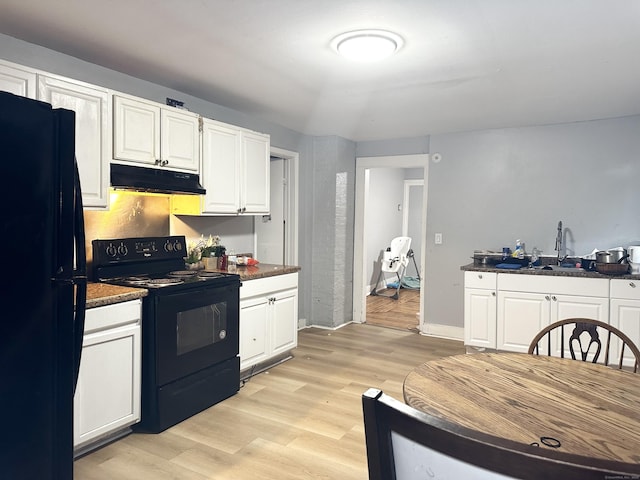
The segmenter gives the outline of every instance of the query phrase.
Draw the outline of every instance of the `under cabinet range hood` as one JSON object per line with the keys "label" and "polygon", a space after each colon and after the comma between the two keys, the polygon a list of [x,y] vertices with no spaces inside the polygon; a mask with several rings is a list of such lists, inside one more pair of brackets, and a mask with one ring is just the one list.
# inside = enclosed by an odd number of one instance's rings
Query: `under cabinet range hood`
{"label": "under cabinet range hood", "polygon": [[159,169],[124,165],[112,163],[110,176],[111,180],[111,186],[115,189],[139,191],[158,193],[175,194],[192,194],[196,195],[205,194],[206,190],[201,186],[200,182],[199,175],[195,174]]}

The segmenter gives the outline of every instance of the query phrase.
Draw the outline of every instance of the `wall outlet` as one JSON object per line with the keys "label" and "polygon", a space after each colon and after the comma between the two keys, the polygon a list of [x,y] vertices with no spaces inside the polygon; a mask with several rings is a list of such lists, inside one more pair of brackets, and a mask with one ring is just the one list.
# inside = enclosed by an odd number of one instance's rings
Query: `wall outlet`
{"label": "wall outlet", "polygon": [[442,233],[435,233],[435,237],[434,242],[435,240],[435,244],[439,245],[442,244],[443,239],[442,238]]}

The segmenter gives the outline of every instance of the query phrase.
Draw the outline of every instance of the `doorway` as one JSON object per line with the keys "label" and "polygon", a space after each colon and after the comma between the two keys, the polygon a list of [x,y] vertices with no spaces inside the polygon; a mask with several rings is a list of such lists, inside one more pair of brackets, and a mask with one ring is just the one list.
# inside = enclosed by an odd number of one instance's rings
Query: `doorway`
{"label": "doorway", "polygon": [[[417,155],[408,155],[377,157],[361,157],[356,159],[356,207],[354,245],[353,322],[363,323],[366,318],[367,287],[369,283],[367,276],[367,263],[369,256],[367,241],[374,228],[366,223],[367,211],[367,199],[370,193],[368,183],[369,174],[372,169],[381,168],[422,169],[423,185],[428,185],[428,154],[419,154]],[[420,239],[417,246],[413,240],[414,250],[419,250],[420,263],[418,265],[420,272],[424,271],[426,240],[427,189],[423,187],[421,197],[420,220],[416,239]],[[424,276],[420,274],[420,294],[418,323],[420,331],[424,331]],[[385,192],[376,192],[382,194]]]}
{"label": "doorway", "polygon": [[422,206],[424,191],[424,179],[411,179],[404,181],[402,235],[412,238],[412,244],[411,249],[414,255],[410,260],[406,275],[419,278],[423,275],[420,269],[421,261],[421,240]]}
{"label": "doorway", "polygon": [[298,164],[299,156],[297,152],[271,147],[270,174],[270,215],[258,216],[254,217],[254,237],[256,257],[261,263],[283,265],[298,265]]}

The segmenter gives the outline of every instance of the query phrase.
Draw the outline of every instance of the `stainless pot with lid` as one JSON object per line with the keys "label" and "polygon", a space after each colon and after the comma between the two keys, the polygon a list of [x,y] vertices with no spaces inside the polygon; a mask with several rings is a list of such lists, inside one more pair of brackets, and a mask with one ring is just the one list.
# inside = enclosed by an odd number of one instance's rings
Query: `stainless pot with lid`
{"label": "stainless pot with lid", "polygon": [[627,263],[626,260],[628,257],[627,250],[623,248],[611,250],[604,251],[600,251],[596,252],[596,262],[606,264]]}

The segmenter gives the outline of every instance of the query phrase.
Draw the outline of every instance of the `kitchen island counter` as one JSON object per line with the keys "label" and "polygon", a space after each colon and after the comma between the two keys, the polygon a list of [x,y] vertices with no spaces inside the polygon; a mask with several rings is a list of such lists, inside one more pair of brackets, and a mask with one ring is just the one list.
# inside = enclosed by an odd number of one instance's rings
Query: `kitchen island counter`
{"label": "kitchen island counter", "polygon": [[118,286],[105,283],[97,283],[89,282],[87,286],[87,296],[86,307],[87,309],[124,302],[141,298],[147,296],[148,293],[147,289]]}

